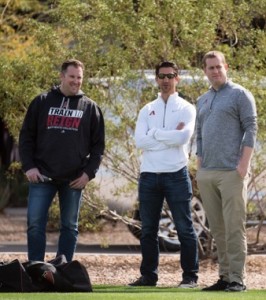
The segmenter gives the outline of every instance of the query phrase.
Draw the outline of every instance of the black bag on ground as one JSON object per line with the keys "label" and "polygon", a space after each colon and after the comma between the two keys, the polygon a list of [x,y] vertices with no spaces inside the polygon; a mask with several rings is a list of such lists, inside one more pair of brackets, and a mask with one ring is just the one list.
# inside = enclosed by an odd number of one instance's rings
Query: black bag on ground
{"label": "black bag on ground", "polygon": [[78,261],[67,262],[63,254],[55,259],[48,262],[36,261],[29,261],[21,264],[18,260],[5,264],[0,264],[0,292],[54,292],[52,291],[61,292],[92,292],[92,288],[89,276],[85,267]]}
{"label": "black bag on ground", "polygon": [[19,261],[20,260],[15,259],[9,263],[0,262],[0,292],[29,292],[33,291],[34,287],[32,283],[32,281],[30,277],[23,266]]}

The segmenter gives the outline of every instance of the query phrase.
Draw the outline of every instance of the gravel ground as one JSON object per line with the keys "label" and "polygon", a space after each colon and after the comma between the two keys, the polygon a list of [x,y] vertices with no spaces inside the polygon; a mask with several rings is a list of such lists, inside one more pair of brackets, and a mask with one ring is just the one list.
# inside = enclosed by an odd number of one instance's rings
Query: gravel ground
{"label": "gravel ground", "polygon": [[[88,271],[92,284],[100,284],[125,285],[134,280],[139,276],[139,267],[141,258],[140,254],[123,255],[105,254],[86,254],[76,253],[75,258],[84,264]],[[107,223],[102,232],[97,234],[85,233],[80,234],[79,239],[79,243],[99,244],[103,247],[110,245],[124,244],[129,245],[139,245],[139,241],[131,234],[123,223],[112,224]],[[25,215],[13,215],[6,213],[0,215],[0,242],[26,242],[26,224]],[[159,274],[159,285],[166,286],[177,286],[181,279],[181,272],[179,254],[162,253],[160,257]],[[265,281],[266,275],[266,254],[248,255],[246,267],[247,272],[246,283],[249,289],[266,289],[266,285]],[[203,287],[211,284],[217,280],[217,273],[218,267],[216,262],[209,259],[200,262],[199,285]],[[16,258],[22,261],[27,261],[26,253],[0,253],[0,261],[10,261]],[[48,233],[47,238],[47,242],[52,243],[56,243],[58,235],[57,233]],[[53,259],[53,254],[46,254],[46,260]],[[254,236],[249,233],[251,243]],[[265,243],[266,233],[262,242]]]}

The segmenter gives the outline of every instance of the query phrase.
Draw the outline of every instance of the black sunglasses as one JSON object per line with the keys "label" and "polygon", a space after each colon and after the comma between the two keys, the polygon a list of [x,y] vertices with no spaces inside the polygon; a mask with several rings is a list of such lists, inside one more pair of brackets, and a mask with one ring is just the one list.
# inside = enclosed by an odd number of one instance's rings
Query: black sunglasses
{"label": "black sunglasses", "polygon": [[166,76],[168,79],[172,79],[176,77],[178,75],[175,73],[170,73],[168,74],[160,73],[157,75],[159,79],[164,79]]}

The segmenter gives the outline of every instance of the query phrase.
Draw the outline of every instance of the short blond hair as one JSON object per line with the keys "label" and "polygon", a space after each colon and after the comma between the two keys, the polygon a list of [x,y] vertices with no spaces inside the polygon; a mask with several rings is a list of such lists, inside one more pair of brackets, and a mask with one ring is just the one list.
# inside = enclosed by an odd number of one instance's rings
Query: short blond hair
{"label": "short blond hair", "polygon": [[202,60],[202,64],[204,69],[206,66],[206,60],[211,58],[215,58],[218,57],[222,59],[222,63],[225,64],[226,64],[226,60],[224,54],[222,52],[213,50],[214,51],[210,51],[205,54]]}

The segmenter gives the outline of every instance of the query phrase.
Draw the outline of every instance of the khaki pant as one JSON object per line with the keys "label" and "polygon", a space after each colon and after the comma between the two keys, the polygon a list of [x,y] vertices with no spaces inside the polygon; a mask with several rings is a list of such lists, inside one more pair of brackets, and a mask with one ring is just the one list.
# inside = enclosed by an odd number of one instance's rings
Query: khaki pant
{"label": "khaki pant", "polygon": [[248,177],[243,180],[236,170],[230,171],[217,171],[200,169],[197,173],[197,182],[212,235],[216,243],[218,255],[219,269],[219,274],[225,281],[243,283],[245,274],[245,264],[247,251],[246,230],[245,232],[246,212],[247,188]]}

